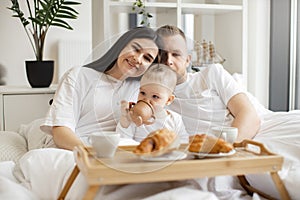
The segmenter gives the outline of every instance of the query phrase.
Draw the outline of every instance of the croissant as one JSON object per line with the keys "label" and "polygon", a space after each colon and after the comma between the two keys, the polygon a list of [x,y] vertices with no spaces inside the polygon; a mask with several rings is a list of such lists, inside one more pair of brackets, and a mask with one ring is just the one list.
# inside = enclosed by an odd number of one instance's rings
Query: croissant
{"label": "croissant", "polygon": [[152,132],[143,140],[141,142],[136,148],[133,152],[136,154],[148,154],[154,152],[158,152],[170,146],[175,140],[177,136],[174,132],[167,129],[160,129]]}
{"label": "croissant", "polygon": [[189,151],[199,153],[199,152],[204,153],[209,153],[213,154],[222,153],[227,153],[233,150],[233,146],[222,139],[214,136],[210,136],[206,134],[195,134],[197,135],[190,136],[189,141],[190,139],[189,147]]}

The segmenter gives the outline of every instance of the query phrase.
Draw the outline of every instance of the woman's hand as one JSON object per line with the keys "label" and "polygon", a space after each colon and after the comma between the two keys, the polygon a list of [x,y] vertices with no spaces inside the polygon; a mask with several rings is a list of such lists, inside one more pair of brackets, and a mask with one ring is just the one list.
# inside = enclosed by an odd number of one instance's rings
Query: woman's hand
{"label": "woman's hand", "polygon": [[57,147],[60,148],[69,150],[73,150],[75,146],[82,145],[84,144],[81,141],[72,130],[67,127],[61,126],[54,126],[52,129],[52,131],[53,139]]}

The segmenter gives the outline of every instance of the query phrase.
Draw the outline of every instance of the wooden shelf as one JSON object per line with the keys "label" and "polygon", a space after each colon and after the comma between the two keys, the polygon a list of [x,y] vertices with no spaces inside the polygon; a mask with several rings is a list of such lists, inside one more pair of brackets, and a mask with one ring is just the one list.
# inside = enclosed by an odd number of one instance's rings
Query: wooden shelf
{"label": "wooden shelf", "polygon": [[242,11],[243,9],[243,7],[238,5],[227,5],[209,4],[201,4],[183,3],[185,4],[181,4],[182,9],[182,13],[187,14],[222,14],[235,11]]}
{"label": "wooden shelf", "polygon": [[50,87],[46,88],[32,88],[28,86],[0,86],[0,93],[3,94],[29,94],[27,93],[34,94],[51,94],[55,93],[56,89],[57,89],[57,85],[51,85]]}
{"label": "wooden shelf", "polygon": [[53,97],[56,90],[56,85],[52,85],[51,87],[47,88],[32,88],[28,86],[0,86],[0,131],[17,131],[20,127],[21,124],[27,124],[37,119],[41,118],[45,116],[49,108],[49,102]]}
{"label": "wooden shelf", "polygon": [[[147,11],[151,13],[162,13],[169,12],[169,9],[176,11],[177,7],[177,4],[175,3],[147,3],[146,6]],[[114,13],[136,13],[132,9],[133,2],[111,2],[109,3],[110,9],[110,11]]]}
{"label": "wooden shelf", "polygon": [[[210,4],[188,3],[182,3],[181,6],[183,15],[184,14],[222,14],[234,11],[242,11],[243,7],[240,5],[228,5]],[[146,4],[146,8],[148,12],[153,13],[161,13],[168,12],[169,9],[174,9],[175,12],[177,9],[177,3],[154,2],[147,2]],[[133,2],[112,2],[112,0],[109,4],[111,11],[115,13],[135,13],[132,9]]]}

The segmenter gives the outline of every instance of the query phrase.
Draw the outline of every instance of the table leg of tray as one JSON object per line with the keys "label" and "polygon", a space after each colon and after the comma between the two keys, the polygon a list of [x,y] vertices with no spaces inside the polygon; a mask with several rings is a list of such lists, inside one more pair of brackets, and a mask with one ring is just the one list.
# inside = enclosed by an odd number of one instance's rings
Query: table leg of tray
{"label": "table leg of tray", "polygon": [[289,195],[288,191],[287,191],[285,186],[278,174],[277,172],[270,172],[272,178],[274,183],[275,183],[275,187],[276,186],[278,191],[279,191],[281,198],[281,199],[285,200],[289,200],[291,199]]}
{"label": "table leg of tray", "polygon": [[93,200],[96,194],[100,187],[100,185],[90,185],[83,199],[86,200]]}
{"label": "table leg of tray", "polygon": [[58,198],[58,200],[64,200],[68,192],[74,181],[79,173],[80,170],[79,169],[77,166],[78,165],[76,165],[73,170],[66,183]]}
{"label": "table leg of tray", "polygon": [[248,194],[252,196],[254,192],[255,193],[256,193],[265,198],[271,200],[276,200],[276,199],[269,195],[251,186],[247,180],[244,175],[239,175],[237,176],[242,186],[246,191]]}

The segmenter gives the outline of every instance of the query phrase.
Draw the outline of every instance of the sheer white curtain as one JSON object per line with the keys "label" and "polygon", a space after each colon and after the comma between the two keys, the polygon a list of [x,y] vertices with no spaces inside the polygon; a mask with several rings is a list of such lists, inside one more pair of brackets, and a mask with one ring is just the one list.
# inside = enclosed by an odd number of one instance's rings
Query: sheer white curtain
{"label": "sheer white curtain", "polygon": [[296,59],[297,57],[296,62],[295,79],[295,109],[300,109],[300,23],[300,2],[299,4],[298,0],[293,0],[296,2],[297,6],[296,5],[297,11],[296,21],[297,27],[297,36]]}
{"label": "sheer white curtain", "polygon": [[290,37],[290,77],[289,105],[289,110],[291,110],[300,109],[300,79],[299,81],[300,75],[300,25],[299,27],[300,19],[300,3],[298,3],[298,0],[291,0],[291,15],[290,22],[291,20]]}

